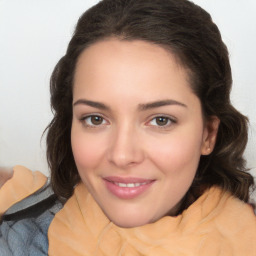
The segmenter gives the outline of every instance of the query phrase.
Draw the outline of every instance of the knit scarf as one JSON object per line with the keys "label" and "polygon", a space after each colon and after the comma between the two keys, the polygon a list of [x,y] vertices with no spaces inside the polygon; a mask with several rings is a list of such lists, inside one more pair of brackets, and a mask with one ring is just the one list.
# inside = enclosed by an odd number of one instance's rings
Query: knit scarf
{"label": "knit scarf", "polygon": [[48,234],[49,242],[49,256],[56,256],[65,255],[72,256],[169,256],[239,256],[243,255],[250,256],[256,255],[256,218],[250,206],[231,196],[228,192],[223,192],[219,187],[213,187],[208,190],[180,215],[175,217],[166,216],[157,221],[157,222],[134,228],[122,228],[117,226],[108,219],[83,184],[79,184],[75,189],[73,196],[68,200],[61,211],[57,213],[50,226]]}

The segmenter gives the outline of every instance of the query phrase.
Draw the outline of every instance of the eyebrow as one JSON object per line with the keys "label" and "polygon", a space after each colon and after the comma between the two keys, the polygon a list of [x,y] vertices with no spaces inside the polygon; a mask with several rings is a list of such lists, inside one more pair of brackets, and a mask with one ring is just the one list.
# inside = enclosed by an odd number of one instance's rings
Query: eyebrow
{"label": "eyebrow", "polygon": [[[141,111],[145,111],[151,109],[160,107],[165,106],[172,105],[176,105],[187,108],[187,105],[184,104],[175,100],[167,99],[168,100],[164,100],[156,101],[144,104],[139,104],[138,109]],[[110,107],[102,103],[94,101],[92,101],[84,99],[80,99],[73,103],[73,106],[80,105],[85,105],[89,106],[103,110],[110,110]]]}
{"label": "eyebrow", "polygon": [[110,108],[104,104],[99,102],[92,101],[84,99],[81,99],[77,100],[74,104],[73,102],[73,106],[80,105],[86,105],[96,108],[103,110],[109,110]]}
{"label": "eyebrow", "polygon": [[176,105],[187,108],[187,105],[184,104],[175,100],[168,99],[166,100],[162,100],[149,103],[143,104],[139,104],[139,110],[143,111],[151,109],[160,107],[165,106],[172,105]]}

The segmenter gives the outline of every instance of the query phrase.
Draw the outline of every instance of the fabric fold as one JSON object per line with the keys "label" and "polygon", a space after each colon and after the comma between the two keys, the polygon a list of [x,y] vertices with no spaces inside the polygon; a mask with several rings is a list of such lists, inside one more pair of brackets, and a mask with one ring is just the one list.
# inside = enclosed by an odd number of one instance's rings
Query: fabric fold
{"label": "fabric fold", "polygon": [[[62,210],[57,213],[50,226],[48,234],[49,242],[49,256],[63,255],[88,256],[137,256],[142,255],[153,256],[157,255],[166,256],[206,256],[204,255],[213,256],[239,256],[244,255],[251,256],[256,255],[256,247],[255,243],[256,235],[256,218],[250,206],[233,197],[229,192],[223,192],[219,187],[214,187],[208,190],[193,204],[180,215],[175,217],[167,216],[154,223],[148,224],[144,226],[132,228],[122,228],[117,226],[108,219],[83,184],[79,184],[75,189],[74,195],[69,199]],[[243,242],[240,244],[241,234],[243,235]]]}
{"label": "fabric fold", "polygon": [[39,171],[34,172],[22,166],[15,166],[13,169],[13,174],[12,178],[7,181],[0,189],[0,218],[6,210],[16,203],[29,196],[35,192],[39,189],[44,186],[47,181],[47,177]]}

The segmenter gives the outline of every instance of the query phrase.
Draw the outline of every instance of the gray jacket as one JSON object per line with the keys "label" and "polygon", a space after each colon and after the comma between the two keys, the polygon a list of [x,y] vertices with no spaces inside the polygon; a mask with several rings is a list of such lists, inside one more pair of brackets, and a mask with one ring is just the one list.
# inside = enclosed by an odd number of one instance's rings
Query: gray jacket
{"label": "gray jacket", "polygon": [[37,256],[48,255],[48,239],[47,235],[49,226],[56,213],[64,206],[61,203],[53,192],[48,182],[46,185],[32,195],[14,205],[6,212],[1,220],[0,227],[0,256]]}

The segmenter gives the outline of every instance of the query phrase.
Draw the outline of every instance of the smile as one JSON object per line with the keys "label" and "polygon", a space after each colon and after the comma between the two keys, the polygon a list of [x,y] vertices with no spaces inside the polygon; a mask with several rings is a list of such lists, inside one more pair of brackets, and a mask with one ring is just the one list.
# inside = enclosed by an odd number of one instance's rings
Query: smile
{"label": "smile", "polygon": [[120,183],[114,182],[114,184],[120,187],[126,187],[131,188],[138,187],[144,185],[148,184],[146,183],[148,182],[138,183],[126,183],[128,184],[124,183]]}
{"label": "smile", "polygon": [[151,185],[155,182],[155,180],[136,178],[130,178],[112,177],[108,177],[103,179],[106,187],[109,192],[116,197],[120,199],[133,199],[143,194],[150,189]]}

